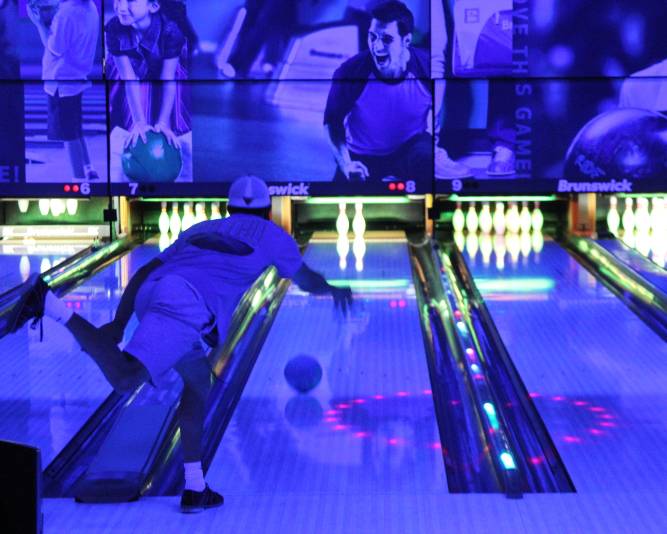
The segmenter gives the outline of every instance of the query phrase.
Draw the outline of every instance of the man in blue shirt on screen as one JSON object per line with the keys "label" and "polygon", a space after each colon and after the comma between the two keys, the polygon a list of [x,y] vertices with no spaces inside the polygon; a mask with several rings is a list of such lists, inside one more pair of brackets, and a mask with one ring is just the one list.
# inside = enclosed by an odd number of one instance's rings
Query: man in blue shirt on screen
{"label": "man in blue shirt on screen", "polygon": [[[345,314],[352,301],[351,289],[334,287],[304,263],[295,240],[270,220],[270,199],[267,185],[257,177],[247,176],[234,181],[230,189],[228,207],[230,218],[200,222],[181,234],[175,242],[133,276],[123,294],[113,321],[98,328],[74,312],[51,292],[41,278],[37,278],[16,319],[15,330],[32,317],[40,318],[44,315],[64,324],[100,368],[115,390],[124,393],[132,392],[145,381],[159,388],[166,383],[167,372],[173,368],[181,375],[184,385],[178,410],[184,459],[185,489],[181,501],[181,509],[188,513],[222,505],[223,497],[205,485],[201,462],[201,444],[207,397],[214,379],[203,342],[215,329],[220,340],[224,340],[235,308],[244,293],[267,267],[274,265],[280,276],[292,279],[301,289],[314,294],[330,294]],[[123,351],[118,347],[128,321],[134,312],[140,322]]]}
{"label": "man in blue shirt on screen", "polygon": [[371,11],[372,18],[368,34],[368,49],[345,61],[335,72],[325,109],[324,122],[337,165],[336,182],[356,179],[377,181],[393,178],[407,180],[431,180],[433,176],[433,141],[428,131],[431,120],[432,94],[429,69],[429,54],[411,46],[415,20],[409,9],[400,1],[389,1],[380,4]]}

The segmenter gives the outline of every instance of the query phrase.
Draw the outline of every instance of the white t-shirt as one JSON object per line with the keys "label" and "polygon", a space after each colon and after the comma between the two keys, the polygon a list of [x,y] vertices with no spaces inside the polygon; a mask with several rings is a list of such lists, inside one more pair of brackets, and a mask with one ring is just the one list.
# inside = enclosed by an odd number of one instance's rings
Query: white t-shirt
{"label": "white t-shirt", "polygon": [[[91,84],[84,81],[92,69],[98,40],[100,23],[99,14],[96,6],[92,0],[81,2],[73,0],[66,0],[61,2],[51,24],[49,36],[42,61],[42,79],[45,80],[44,89],[48,94],[54,95],[57,89],[61,96],[70,96],[78,94]],[[74,83],[75,79],[81,82]]]}
{"label": "white t-shirt", "polygon": [[241,214],[235,214],[226,219],[206,221],[197,224],[180,234],[177,241],[157,256],[164,264],[151,273],[148,280],[155,280],[166,274],[177,275],[188,281],[200,294],[211,312],[215,315],[219,330],[224,332],[241,297],[267,267],[274,265],[281,277],[290,278],[299,270],[303,262],[298,246],[292,237],[272,222],[256,216]]}

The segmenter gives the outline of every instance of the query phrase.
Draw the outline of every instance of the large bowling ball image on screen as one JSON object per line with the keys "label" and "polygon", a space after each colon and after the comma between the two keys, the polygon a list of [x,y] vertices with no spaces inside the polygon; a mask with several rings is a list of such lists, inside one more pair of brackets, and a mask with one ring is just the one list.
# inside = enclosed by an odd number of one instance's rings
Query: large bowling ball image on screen
{"label": "large bowling ball image on screen", "polygon": [[300,393],[306,393],[310,391],[318,385],[322,377],[322,369],[318,361],[310,355],[298,355],[288,361],[284,369],[284,376],[291,387]]}
{"label": "large bowling ball image on screen", "polygon": [[584,125],[575,137],[567,152],[564,173],[566,179],[575,180],[648,179],[664,179],[667,172],[667,117],[659,113],[635,108],[627,108],[605,112],[597,116]]}
{"label": "large bowling ball image on screen", "polygon": [[130,146],[125,149],[122,156],[122,165],[124,173],[131,179],[140,182],[148,182],[157,183],[172,182],[179,176],[182,166],[182,161],[180,150],[170,145],[165,136],[161,133],[150,131],[146,133],[147,140],[145,144],[140,137],[135,146]]}

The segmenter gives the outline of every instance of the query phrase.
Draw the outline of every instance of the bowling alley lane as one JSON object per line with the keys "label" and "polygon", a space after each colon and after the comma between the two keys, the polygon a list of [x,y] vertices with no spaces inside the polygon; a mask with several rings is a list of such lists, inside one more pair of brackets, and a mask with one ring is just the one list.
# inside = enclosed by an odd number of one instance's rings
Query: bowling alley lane
{"label": "bowling alley lane", "polygon": [[476,247],[466,247],[466,261],[505,345],[563,460],[578,493],[599,494],[605,492],[662,492],[667,474],[667,424],[663,415],[667,412],[667,344],[557,243],[547,239],[543,245],[506,261],[505,247],[495,247],[493,256],[479,257]]}
{"label": "bowling alley lane", "polygon": [[1,243],[0,248],[0,295],[25,281],[31,274],[44,272],[54,267],[69,257],[77,253],[89,244],[79,243],[69,243],[45,246],[37,244],[31,245]]}
{"label": "bowling alley lane", "polygon": [[[311,242],[306,251],[305,262],[331,280],[351,284],[355,295],[354,309],[347,319],[336,313],[329,296],[309,296],[293,285],[287,293],[207,475],[208,482],[227,497],[271,495],[274,503],[288,496],[306,499],[318,495],[327,497],[320,502],[335,503],[342,495],[382,494],[401,499],[406,496],[447,494],[447,484],[410,266],[406,240],[390,242],[365,242],[365,251],[353,246],[346,261],[341,261],[335,242]],[[298,354],[315,357],[324,372],[320,383],[307,394],[297,394],[286,381],[283,371],[287,363]],[[252,519],[270,532],[281,506],[264,508],[265,517]],[[296,532],[316,520],[316,510],[300,509]],[[393,511],[392,519],[409,520],[400,510]],[[345,523],[354,531],[350,517]]]}
{"label": "bowling alley lane", "polygon": [[[27,323],[19,332],[0,338],[0,352],[2,359],[0,370],[0,439],[30,444],[40,448],[44,468],[58,454],[111,391],[106,380],[91,359],[82,351],[64,326],[45,317],[44,322],[44,339],[41,343],[39,328],[32,330]],[[100,325],[112,319],[119,299],[119,288],[127,283],[129,275],[159,253],[156,245],[143,245],[136,248],[86,281],[64,297],[68,305],[95,325]]]}

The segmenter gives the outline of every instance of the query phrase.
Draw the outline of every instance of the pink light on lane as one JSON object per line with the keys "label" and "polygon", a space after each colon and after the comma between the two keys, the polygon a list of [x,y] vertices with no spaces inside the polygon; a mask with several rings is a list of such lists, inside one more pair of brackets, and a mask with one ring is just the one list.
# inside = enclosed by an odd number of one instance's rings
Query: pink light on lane
{"label": "pink light on lane", "polygon": [[372,435],[368,432],[360,431],[354,433],[354,437],[362,439],[364,438],[368,438]]}
{"label": "pink light on lane", "polygon": [[341,409],[346,409],[350,408],[350,404],[345,403],[341,403],[337,405],[336,404],[336,408]]}
{"label": "pink light on lane", "polygon": [[581,438],[577,436],[568,435],[563,437],[564,442],[573,444],[576,443],[580,443],[582,442]]}
{"label": "pink light on lane", "polygon": [[340,412],[337,410],[330,409],[330,410],[325,411],[324,414],[328,416],[334,416],[339,414]]}
{"label": "pink light on lane", "polygon": [[379,394],[377,395],[375,395],[372,397],[376,400],[383,400],[384,398],[384,396]]}
{"label": "pink light on lane", "polygon": [[330,423],[335,423],[339,421],[340,420],[336,417],[328,417],[324,419],[325,422]]}
{"label": "pink light on lane", "polygon": [[602,407],[596,406],[592,406],[592,407],[588,409],[592,412],[596,412],[598,413],[605,412],[605,409]]}
{"label": "pink light on lane", "polygon": [[387,441],[388,444],[392,446],[396,446],[400,444],[400,440],[397,438],[389,438]]}
{"label": "pink light on lane", "polygon": [[597,416],[600,418],[603,419],[615,419],[615,416],[611,414],[607,413],[604,413]]}
{"label": "pink light on lane", "polygon": [[352,402],[355,404],[365,404],[366,402],[366,400],[364,399],[358,398],[360,399],[354,399]]}
{"label": "pink light on lane", "polygon": [[405,308],[407,304],[408,303],[404,300],[402,299],[398,301],[398,304],[399,308]]}
{"label": "pink light on lane", "polygon": [[391,300],[390,302],[390,306],[393,310],[394,309],[397,307],[397,302],[395,300]]}
{"label": "pink light on lane", "polygon": [[409,392],[404,391],[400,391],[396,393],[396,396],[401,397],[406,397],[410,395]]}
{"label": "pink light on lane", "polygon": [[531,464],[536,465],[541,465],[545,461],[544,457],[538,456],[534,457],[530,457],[529,460]]}
{"label": "pink light on lane", "polygon": [[609,421],[603,421],[598,423],[600,427],[613,428],[617,427],[616,423]]}
{"label": "pink light on lane", "polygon": [[588,402],[584,401],[575,401],[574,404],[576,406],[584,406],[588,405]]}
{"label": "pink light on lane", "polygon": [[458,310],[454,310],[454,316],[457,320],[460,319],[461,319],[462,315],[461,311],[457,309]]}
{"label": "pink light on lane", "polygon": [[598,436],[604,435],[604,432],[601,430],[597,428],[591,428],[587,430],[591,435]]}
{"label": "pink light on lane", "polygon": [[566,397],[562,396],[554,396],[553,395],[552,400],[558,402],[566,400]]}
{"label": "pink light on lane", "polygon": [[428,389],[426,389],[421,392],[425,395],[432,395],[432,390]]}
{"label": "pink light on lane", "polygon": [[336,426],[332,427],[334,431],[342,431],[347,429],[348,427],[345,425],[340,424],[338,425],[334,425]]}
{"label": "pink light on lane", "polygon": [[529,395],[530,398],[538,398],[542,396],[539,393],[535,392],[530,392]]}
{"label": "pink light on lane", "polygon": [[442,446],[440,442],[433,442],[428,446],[432,449],[437,450],[442,450]]}

